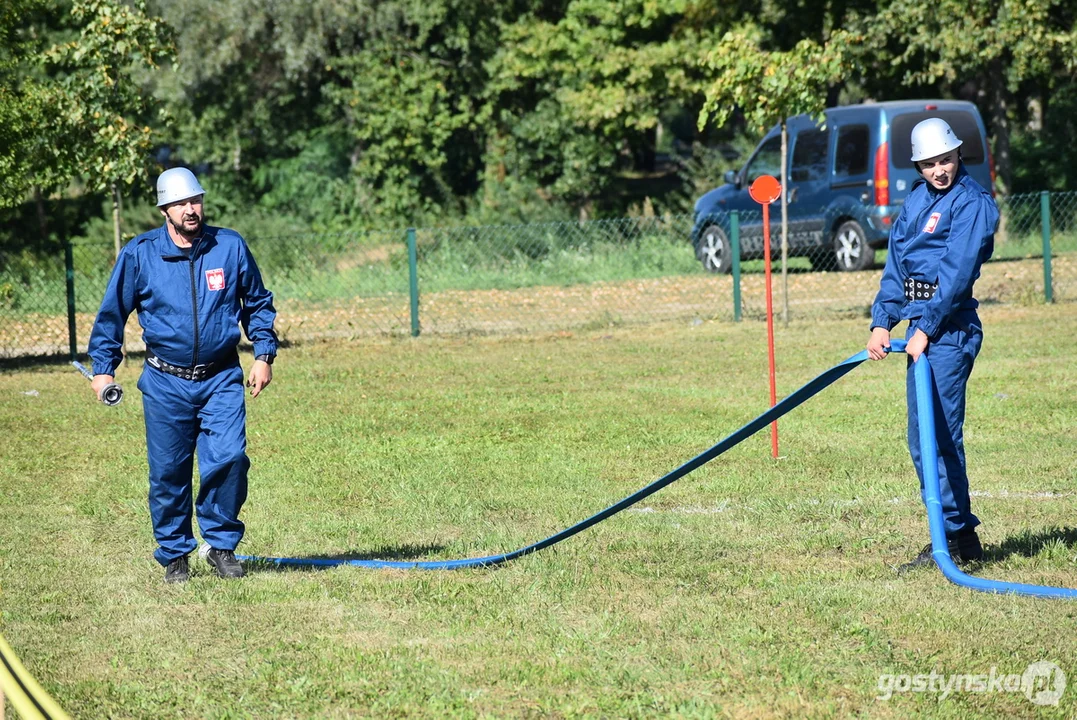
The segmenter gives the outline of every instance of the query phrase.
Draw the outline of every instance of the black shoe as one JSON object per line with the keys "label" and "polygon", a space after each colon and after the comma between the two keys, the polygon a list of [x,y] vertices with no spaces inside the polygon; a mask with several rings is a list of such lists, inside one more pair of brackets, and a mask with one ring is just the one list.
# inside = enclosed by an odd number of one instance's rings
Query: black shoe
{"label": "black shoe", "polygon": [[167,566],[165,571],[164,582],[168,584],[175,584],[188,582],[189,576],[189,568],[187,555],[185,555],[170,562]]}
{"label": "black shoe", "polygon": [[953,537],[948,539],[948,547],[956,565],[963,565],[982,560],[984,555],[983,547],[974,528],[959,533]]}
{"label": "black shoe", "polygon": [[[947,544],[950,557],[956,565],[961,566],[983,559],[983,549],[975,529],[961,532],[947,538]],[[933,565],[932,546],[929,542],[913,560],[898,567],[898,574],[903,574],[920,566]]]}
{"label": "black shoe", "polygon": [[215,569],[218,576],[227,579],[236,579],[244,577],[245,573],[240,563],[235,556],[234,551],[211,548],[205,557],[207,563]]}

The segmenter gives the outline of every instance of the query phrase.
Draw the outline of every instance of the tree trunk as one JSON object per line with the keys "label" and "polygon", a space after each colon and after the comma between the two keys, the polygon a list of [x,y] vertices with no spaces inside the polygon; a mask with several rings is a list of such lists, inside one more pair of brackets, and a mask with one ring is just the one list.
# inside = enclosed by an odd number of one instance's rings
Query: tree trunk
{"label": "tree trunk", "polygon": [[788,273],[787,261],[788,257],[788,175],[787,171],[788,163],[788,136],[786,124],[783,120],[781,131],[781,198],[782,202],[781,207],[782,224],[781,231],[781,258],[783,306],[782,311],[782,317],[783,325],[788,326],[789,318]]}
{"label": "tree trunk", "polygon": [[48,227],[45,200],[43,196],[41,186],[35,185],[33,189],[34,199],[37,212],[40,236],[41,246],[43,248],[47,245],[49,237],[48,234]]}
{"label": "tree trunk", "polygon": [[[110,187],[112,192],[113,206],[114,236],[115,256],[117,261],[122,247],[122,222],[121,218],[122,210],[122,198],[120,193],[120,189],[117,183],[113,182]],[[128,358],[126,348],[126,331],[122,340],[121,351],[125,367],[126,367]]]}
{"label": "tree trunk", "polygon": [[1012,162],[1010,146],[1010,129],[1008,113],[1011,102],[1011,96],[1007,87],[1001,60],[996,60],[990,63],[988,85],[990,89],[991,121],[994,138],[995,151],[994,155],[997,181],[996,187],[999,194],[1005,196],[1012,191]]}
{"label": "tree trunk", "polygon": [[114,242],[115,256],[118,259],[122,246],[121,213],[121,200],[118,185],[114,182],[110,185],[113,203]]}
{"label": "tree trunk", "polygon": [[234,172],[240,172],[242,165],[241,163],[242,159],[242,148],[239,139],[239,133],[237,128],[234,138],[234,143],[232,157],[232,168]]}

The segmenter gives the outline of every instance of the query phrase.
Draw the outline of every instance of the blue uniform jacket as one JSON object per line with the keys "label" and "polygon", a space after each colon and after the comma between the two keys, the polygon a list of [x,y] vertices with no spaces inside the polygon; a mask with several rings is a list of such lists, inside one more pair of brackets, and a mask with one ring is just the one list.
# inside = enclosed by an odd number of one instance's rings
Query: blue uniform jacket
{"label": "blue uniform jacket", "polygon": [[[958,310],[975,309],[979,304],[972,296],[973,284],[979,276],[981,266],[993,253],[995,232],[999,219],[999,211],[991,195],[970,176],[962,164],[951,187],[939,192],[926,182],[917,186],[908,196],[900,213],[891,230],[888,254],[879,292],[872,307],[872,327],[891,329],[903,319],[916,319],[916,325],[932,340],[938,339],[952,315]],[[933,297],[925,301],[906,302],[904,292],[905,277],[939,285]]]}
{"label": "blue uniform jacket", "polygon": [[131,311],[137,311],[147,349],[171,364],[187,367],[224,360],[235,351],[240,339],[240,324],[254,347],[254,355],[277,354],[278,342],[273,326],[276,314],[270,293],[265,287],[251,252],[240,234],[228,229],[203,226],[203,234],[194,244],[189,258],[174,244],[164,226],[134,238],[122,250],[115,265],[90,337],[89,352],[95,374],[113,375],[120,362],[124,327]]}

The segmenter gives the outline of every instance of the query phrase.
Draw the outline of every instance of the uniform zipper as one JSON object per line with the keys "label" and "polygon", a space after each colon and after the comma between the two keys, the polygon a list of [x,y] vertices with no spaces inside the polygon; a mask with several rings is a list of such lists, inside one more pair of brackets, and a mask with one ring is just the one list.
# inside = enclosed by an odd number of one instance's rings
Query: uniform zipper
{"label": "uniform zipper", "polygon": [[194,251],[192,248],[192,254],[189,258],[189,264],[193,317],[194,341],[193,356],[192,367],[197,366],[198,362],[199,329],[198,320],[197,292],[195,276],[194,259]]}

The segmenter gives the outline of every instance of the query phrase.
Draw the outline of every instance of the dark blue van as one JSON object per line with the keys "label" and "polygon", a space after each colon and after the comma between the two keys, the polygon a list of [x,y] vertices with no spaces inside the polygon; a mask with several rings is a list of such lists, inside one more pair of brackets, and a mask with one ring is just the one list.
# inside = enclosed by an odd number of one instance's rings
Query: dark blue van
{"label": "dark blue van", "polygon": [[[802,115],[788,119],[788,254],[809,257],[813,268],[852,271],[873,267],[876,249],[886,247],[892,222],[919,176],[911,160],[911,128],[930,116],[944,119],[962,141],[961,154],[969,174],[986,189],[993,189],[993,163],[987,146],[984,123],[975,105],[965,101],[922,100],[872,103],[826,109],[822,124]],[[780,179],[781,137],[779,125],[767,134],[740,170],[727,172],[724,185],[705,194],[696,202],[691,240],[704,267],[714,273],[730,272],[733,252],[729,237],[729,211],[741,210],[740,239],[742,259],[762,258],[763,242],[760,206],[749,197],[748,188],[759,175],[770,174]],[[781,253],[780,202],[771,206],[771,252]]]}

